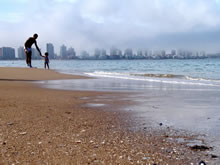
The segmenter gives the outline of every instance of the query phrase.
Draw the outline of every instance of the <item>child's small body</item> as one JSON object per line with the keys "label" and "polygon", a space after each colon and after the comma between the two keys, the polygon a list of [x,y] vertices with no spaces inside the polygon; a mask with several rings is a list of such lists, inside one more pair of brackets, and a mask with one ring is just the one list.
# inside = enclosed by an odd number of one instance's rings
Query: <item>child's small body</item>
{"label": "child's small body", "polygon": [[44,64],[45,70],[47,66],[48,70],[49,68],[49,56],[48,58],[49,55],[46,51],[45,56],[41,56],[44,57],[45,61]]}

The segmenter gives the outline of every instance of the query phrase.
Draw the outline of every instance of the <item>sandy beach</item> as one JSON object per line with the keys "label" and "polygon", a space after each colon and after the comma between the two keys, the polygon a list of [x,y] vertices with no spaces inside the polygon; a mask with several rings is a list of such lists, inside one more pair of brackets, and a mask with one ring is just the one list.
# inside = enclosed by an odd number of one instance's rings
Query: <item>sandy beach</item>
{"label": "sandy beach", "polygon": [[[0,164],[163,164],[197,164],[202,160],[210,163],[211,157],[206,152],[198,150],[194,151],[184,144],[175,142],[169,140],[176,137],[169,135],[169,131],[160,132],[149,129],[146,124],[146,130],[132,129],[136,123],[132,119],[132,112],[120,111],[120,108],[131,103],[115,100],[107,103],[112,106],[104,107],[91,107],[85,106],[90,100],[81,98],[103,97],[107,95],[116,95],[121,98],[124,94],[105,92],[91,92],[71,91],[47,89],[42,88],[30,81],[45,80],[74,79],[87,78],[85,77],[61,74],[51,70],[22,68],[0,68],[0,159]],[[193,137],[183,137],[187,139]]]}

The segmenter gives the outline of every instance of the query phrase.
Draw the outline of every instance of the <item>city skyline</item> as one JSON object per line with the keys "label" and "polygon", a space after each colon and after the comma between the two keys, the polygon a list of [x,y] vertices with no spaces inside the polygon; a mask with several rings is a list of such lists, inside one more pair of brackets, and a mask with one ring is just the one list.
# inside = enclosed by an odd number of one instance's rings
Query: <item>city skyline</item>
{"label": "city skyline", "polygon": [[[170,51],[168,51],[160,49],[156,50],[157,49],[139,49],[133,50],[132,48],[128,48],[123,50],[119,48],[116,47],[112,47],[107,50],[102,48],[98,48],[94,49],[92,53],[85,50],[81,51],[80,53],[76,53],[75,49],[72,47],[67,47],[66,45],[62,44],[60,47],[59,53],[54,51],[54,45],[51,43],[47,43],[46,46],[46,50],[49,54],[49,58],[52,59],[81,59],[96,60],[129,59],[193,59],[214,58],[218,58],[220,57],[220,53],[210,54],[209,54],[204,51],[195,51],[183,49],[173,49]],[[0,47],[0,59],[2,60],[25,59],[25,56],[24,49],[21,45],[20,47],[18,47],[16,52],[15,48],[9,47]],[[38,52],[36,48],[32,48],[32,59],[41,59]],[[41,51],[43,54],[42,50]]]}
{"label": "city skyline", "polygon": [[[69,47],[71,46],[80,51],[86,49],[90,51],[98,47],[106,49],[116,45],[122,49],[131,48],[135,48],[142,49],[146,47],[156,49],[171,50],[173,47],[194,50],[204,50],[211,53],[220,51],[220,0],[194,0],[196,1],[185,0],[159,1],[141,0],[137,1],[133,0],[122,1],[110,0],[106,1],[100,0],[40,0],[36,1],[30,0],[8,0],[0,2],[0,34],[1,38],[0,42],[0,46],[7,45],[11,47],[18,47],[23,44],[26,39],[35,33],[39,33],[38,44],[41,49],[47,43],[52,42],[57,49],[63,43]],[[57,53],[60,50],[54,49]]]}

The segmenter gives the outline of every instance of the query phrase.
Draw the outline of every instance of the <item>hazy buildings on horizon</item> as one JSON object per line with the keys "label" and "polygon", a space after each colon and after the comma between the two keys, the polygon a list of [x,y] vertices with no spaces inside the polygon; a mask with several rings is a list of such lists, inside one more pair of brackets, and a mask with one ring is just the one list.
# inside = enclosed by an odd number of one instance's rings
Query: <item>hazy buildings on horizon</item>
{"label": "hazy buildings on horizon", "polygon": [[137,50],[135,54],[132,49],[128,48],[123,51],[125,52],[123,52],[119,49],[115,48],[111,48],[109,54],[110,55],[107,55],[106,50],[97,48],[94,50],[94,54],[90,56],[88,52],[84,50],[85,51],[81,51],[80,56],[76,56],[80,59],[90,60],[94,59],[99,60],[108,59],[112,60],[111,59],[117,60],[115,59],[201,59],[211,57],[218,57],[218,55],[217,54],[213,56],[209,55],[205,54],[207,53],[203,51],[197,52],[199,51],[191,51],[179,49],[177,50],[171,50],[171,52],[167,52],[164,50]]}
{"label": "hazy buildings on horizon", "polygon": [[[47,43],[46,45],[46,49],[49,54],[49,58],[52,59],[72,59],[93,60],[103,60],[130,59],[197,59],[208,58],[210,57],[215,58],[220,57],[220,54],[208,54],[207,55],[205,51],[192,51],[181,49],[174,49],[169,52],[164,50],[137,49],[134,53],[133,49],[129,48],[128,48],[123,51],[122,50],[115,47],[110,48],[109,51],[109,55],[105,49],[96,48],[93,53],[89,54],[86,50],[82,50],[77,56],[75,49],[72,47],[66,48],[68,47],[63,44],[60,48],[60,50],[59,55],[56,55],[54,51],[54,47],[52,43]],[[4,47],[0,48],[0,59],[5,60],[12,60],[16,59],[15,54],[15,49],[13,48],[7,47]],[[17,50],[17,59],[25,59],[25,56],[24,49],[21,45]],[[32,59],[43,59],[39,56],[39,52],[34,48],[32,48]]]}

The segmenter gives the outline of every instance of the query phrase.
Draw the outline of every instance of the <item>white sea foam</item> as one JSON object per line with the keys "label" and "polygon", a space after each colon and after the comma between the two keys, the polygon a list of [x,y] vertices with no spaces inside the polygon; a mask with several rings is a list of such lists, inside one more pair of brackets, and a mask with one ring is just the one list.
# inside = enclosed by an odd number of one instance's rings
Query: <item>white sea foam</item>
{"label": "white sea foam", "polygon": [[[200,78],[194,78],[187,76],[176,75],[170,76],[171,75],[167,76],[166,75],[165,73],[164,76],[161,74],[144,74],[145,75],[144,77],[143,74],[123,73],[115,72],[108,72],[100,71],[97,71],[89,73],[90,72],[88,72],[84,74],[94,77],[100,77],[113,78],[124,79],[142,81],[155,82],[162,83],[177,84],[192,85],[211,86],[220,86],[220,81],[216,80],[207,80]],[[150,76],[146,76],[147,75],[151,75]],[[154,75],[156,76],[152,76],[152,75]],[[158,76],[159,75],[161,76]]]}
{"label": "white sea foam", "polygon": [[199,78],[198,78],[187,76],[184,77],[188,80],[201,81],[214,82],[220,83],[220,80],[211,79]]}

